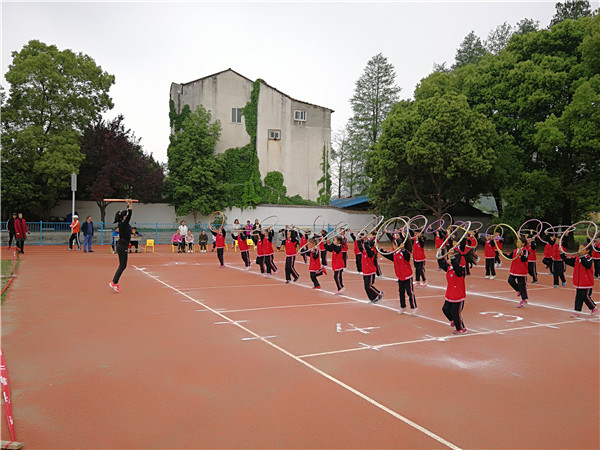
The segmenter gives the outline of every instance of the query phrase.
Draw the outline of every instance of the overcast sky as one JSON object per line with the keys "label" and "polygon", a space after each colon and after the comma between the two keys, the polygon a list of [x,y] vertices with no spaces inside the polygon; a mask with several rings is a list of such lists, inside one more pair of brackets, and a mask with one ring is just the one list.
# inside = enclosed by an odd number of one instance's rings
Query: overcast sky
{"label": "overcast sky", "polygon": [[[282,2],[190,2],[186,3],[164,2],[9,2],[2,0],[2,75],[12,61],[11,52],[20,50],[31,39],[90,55],[103,70],[116,76],[116,82],[109,92],[116,107],[104,116],[110,119],[121,113],[125,116],[125,125],[140,138],[145,151],[165,163],[169,131],[168,106],[170,84],[187,82],[230,68],[253,80],[260,78],[293,98],[333,109],[332,132],[343,128],[351,114],[349,99],[369,59],[380,52],[394,65],[402,98],[412,98],[416,84],[431,72],[434,62],[452,64],[458,45],[471,30],[484,39],[492,29],[504,22],[514,25],[523,18],[538,20],[542,28],[547,26],[555,11],[555,1],[519,2],[354,2],[350,3]],[[3,76],[2,85],[9,91]]]}

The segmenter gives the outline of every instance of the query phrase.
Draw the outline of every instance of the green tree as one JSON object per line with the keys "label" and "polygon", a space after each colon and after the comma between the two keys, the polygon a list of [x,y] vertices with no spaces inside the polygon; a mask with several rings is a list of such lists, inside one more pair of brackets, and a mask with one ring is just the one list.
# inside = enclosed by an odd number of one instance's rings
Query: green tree
{"label": "green tree", "polygon": [[504,22],[489,33],[487,38],[484,44],[486,49],[489,53],[498,54],[500,50],[504,49],[515,31],[511,25],[506,22]]}
{"label": "green tree", "polygon": [[325,143],[323,147],[321,167],[322,171],[322,176],[317,182],[317,184],[322,186],[319,190],[319,195],[317,199],[318,204],[328,205],[330,201],[331,197],[331,187],[330,164],[330,160],[328,147]]}
{"label": "green tree", "polygon": [[473,112],[463,94],[450,93],[399,103],[385,122],[382,136],[370,158],[371,175],[374,181],[369,193],[371,199],[378,210],[385,214],[406,214],[407,208],[424,209],[439,217],[459,202],[471,202],[479,196],[481,183],[491,171],[497,158],[493,147],[495,137],[494,126],[483,115]]}
{"label": "green tree", "polygon": [[342,198],[342,192],[345,192],[344,180],[347,161],[349,154],[348,139],[346,130],[344,129],[334,133],[332,141],[332,147],[330,152],[331,160],[331,173],[332,189],[335,189],[338,198]]}
{"label": "green tree", "polygon": [[219,121],[211,122],[211,114],[201,105],[182,122],[181,130],[170,136],[170,144],[167,152],[168,158],[168,173],[166,181],[166,190],[170,203],[174,206],[178,215],[193,214],[195,220],[198,213],[207,215],[224,207],[226,189],[219,178],[222,172],[222,168],[214,154],[214,150],[220,136],[221,128]]}
{"label": "green tree", "polygon": [[575,20],[581,17],[589,16],[591,12],[590,4],[588,0],[568,0],[563,3],[559,2],[556,5],[556,11],[550,23],[550,27],[551,27],[567,19],[571,19]]}
{"label": "green tree", "polygon": [[[84,156],[79,147],[79,139],[88,124],[98,122],[101,113],[114,107],[108,93],[115,77],[103,71],[90,56],[68,50],[60,50],[55,46],[32,40],[21,51],[12,53],[12,60],[5,77],[10,86],[8,97],[2,111],[2,152],[3,172],[2,195],[4,205],[25,209],[36,206],[44,206],[48,211],[68,189],[71,173],[77,173]],[[23,189],[15,189],[13,184],[22,179]]]}
{"label": "green tree", "polygon": [[365,149],[372,148],[381,133],[381,125],[389,113],[394,103],[398,101],[400,89],[396,84],[396,74],[393,65],[380,53],[369,60],[362,75],[356,82],[354,94],[350,101],[353,110],[352,125],[354,132],[361,135],[364,140]]}
{"label": "green tree", "polygon": [[456,52],[455,57],[455,64],[451,67],[454,69],[462,67],[468,64],[476,64],[486,53],[486,49],[484,44],[480,38],[472,31],[466,35]]}
{"label": "green tree", "polygon": [[263,201],[267,203],[274,204],[278,204],[283,202],[286,198],[287,190],[284,184],[284,178],[282,173],[278,171],[273,171],[267,173],[264,178],[264,188]]}
{"label": "green tree", "polygon": [[105,222],[106,203],[103,198],[135,198],[145,203],[162,201],[164,176],[163,167],[149,155],[145,154],[140,143],[131,130],[125,128],[123,115],[121,115],[111,121],[101,121],[85,130],[82,139],[81,148],[86,157],[81,166],[78,181],[79,185],[83,187],[82,198],[96,201],[100,211],[101,221]]}

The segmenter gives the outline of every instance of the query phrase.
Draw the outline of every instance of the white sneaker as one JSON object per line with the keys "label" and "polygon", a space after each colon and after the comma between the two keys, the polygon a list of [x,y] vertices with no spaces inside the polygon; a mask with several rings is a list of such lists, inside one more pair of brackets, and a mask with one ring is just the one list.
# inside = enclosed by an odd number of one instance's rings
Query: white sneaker
{"label": "white sneaker", "polygon": [[415,315],[418,313],[418,308],[414,308],[413,310],[412,308],[410,314],[414,316]]}
{"label": "white sneaker", "polygon": [[406,307],[402,307],[398,310],[398,314],[401,315],[403,315],[405,313],[406,309]]}
{"label": "white sneaker", "polygon": [[490,276],[490,279],[495,279],[495,276]]}
{"label": "white sneaker", "polygon": [[490,277],[491,276],[487,275],[486,274],[485,279],[490,279]]}

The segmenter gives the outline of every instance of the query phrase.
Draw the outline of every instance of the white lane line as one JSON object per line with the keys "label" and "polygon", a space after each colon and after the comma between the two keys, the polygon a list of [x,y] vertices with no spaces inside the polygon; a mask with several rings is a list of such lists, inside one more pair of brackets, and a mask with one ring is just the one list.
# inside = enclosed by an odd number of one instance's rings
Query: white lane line
{"label": "white lane line", "polygon": [[[329,374],[321,370],[281,347],[262,337],[253,331],[231,319],[224,314],[211,308],[203,303],[193,298],[176,288],[169,285],[156,276],[150,274],[144,271],[140,271],[151,278],[178,293],[188,298],[192,301],[211,311],[226,321],[233,324],[257,339],[265,343],[313,371],[352,393],[385,412],[451,449],[456,450],[461,450],[459,447],[448,441],[422,426],[414,422],[345,383]],[[140,270],[138,267],[134,266],[136,269]]]}
{"label": "white lane line", "polygon": [[[376,303],[372,303],[367,300],[360,299],[343,294],[339,294],[339,295],[332,291],[328,291],[324,289],[321,289],[317,292],[327,293],[325,294],[333,295],[338,298],[345,298],[357,303],[370,304],[377,307],[387,309],[396,312],[400,311],[398,309],[381,303],[381,302]],[[419,317],[428,320],[437,322],[445,325],[448,322],[444,321],[419,314],[405,314],[408,316]],[[294,285],[313,290],[312,289],[312,286],[297,282],[295,283],[290,283],[290,286]],[[226,264],[226,267],[245,272],[242,268]],[[283,282],[285,281],[281,278],[272,277],[268,279],[276,281]],[[251,271],[247,273],[255,275],[262,275]],[[396,301],[400,301],[396,299]]]}
{"label": "white lane line", "polygon": [[[547,324],[537,324],[528,326],[516,327],[498,330],[490,330],[473,332],[469,329],[469,333],[461,335],[431,336],[426,334],[426,338],[407,341],[402,341],[372,346],[368,347],[377,350],[384,348],[410,344],[438,341],[446,342],[449,339],[456,339],[494,334],[498,334],[503,335],[507,332],[524,330],[527,329],[547,327],[552,328],[557,328],[558,325],[581,322],[585,322],[587,321],[583,318],[559,322]],[[298,356],[298,358],[307,358],[332,355],[350,352],[366,350],[367,348],[361,343],[364,346],[352,348],[302,355]]]}

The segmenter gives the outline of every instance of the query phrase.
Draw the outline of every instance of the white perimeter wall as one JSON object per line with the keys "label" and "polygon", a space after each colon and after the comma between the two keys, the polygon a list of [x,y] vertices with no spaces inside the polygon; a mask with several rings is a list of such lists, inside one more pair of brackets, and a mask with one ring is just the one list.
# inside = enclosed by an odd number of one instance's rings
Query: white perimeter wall
{"label": "white perimeter wall", "polygon": [[[318,215],[323,215],[326,224],[334,225],[341,221],[346,221],[352,229],[363,228],[373,217],[370,213],[352,212],[332,207],[279,205],[260,205],[255,209],[247,209],[243,211],[239,208],[228,209],[223,211],[227,218],[227,224],[232,224],[235,218],[239,219],[242,225],[249,219],[253,224],[255,219],[261,220],[273,215],[279,216],[279,225],[294,224],[300,226],[311,226]],[[173,207],[164,203],[154,204],[134,204],[132,222],[139,223],[178,223],[183,219],[189,224],[194,224],[194,216],[177,216]],[[76,201],[76,209],[82,222],[90,214],[94,222],[100,223],[100,209],[94,201]],[[52,209],[50,215],[65,218],[71,211],[71,200],[65,200],[60,202],[58,206]],[[106,223],[112,223],[116,212],[126,208],[126,203],[110,203],[106,209]],[[197,223],[208,223],[208,216],[197,216]]]}

